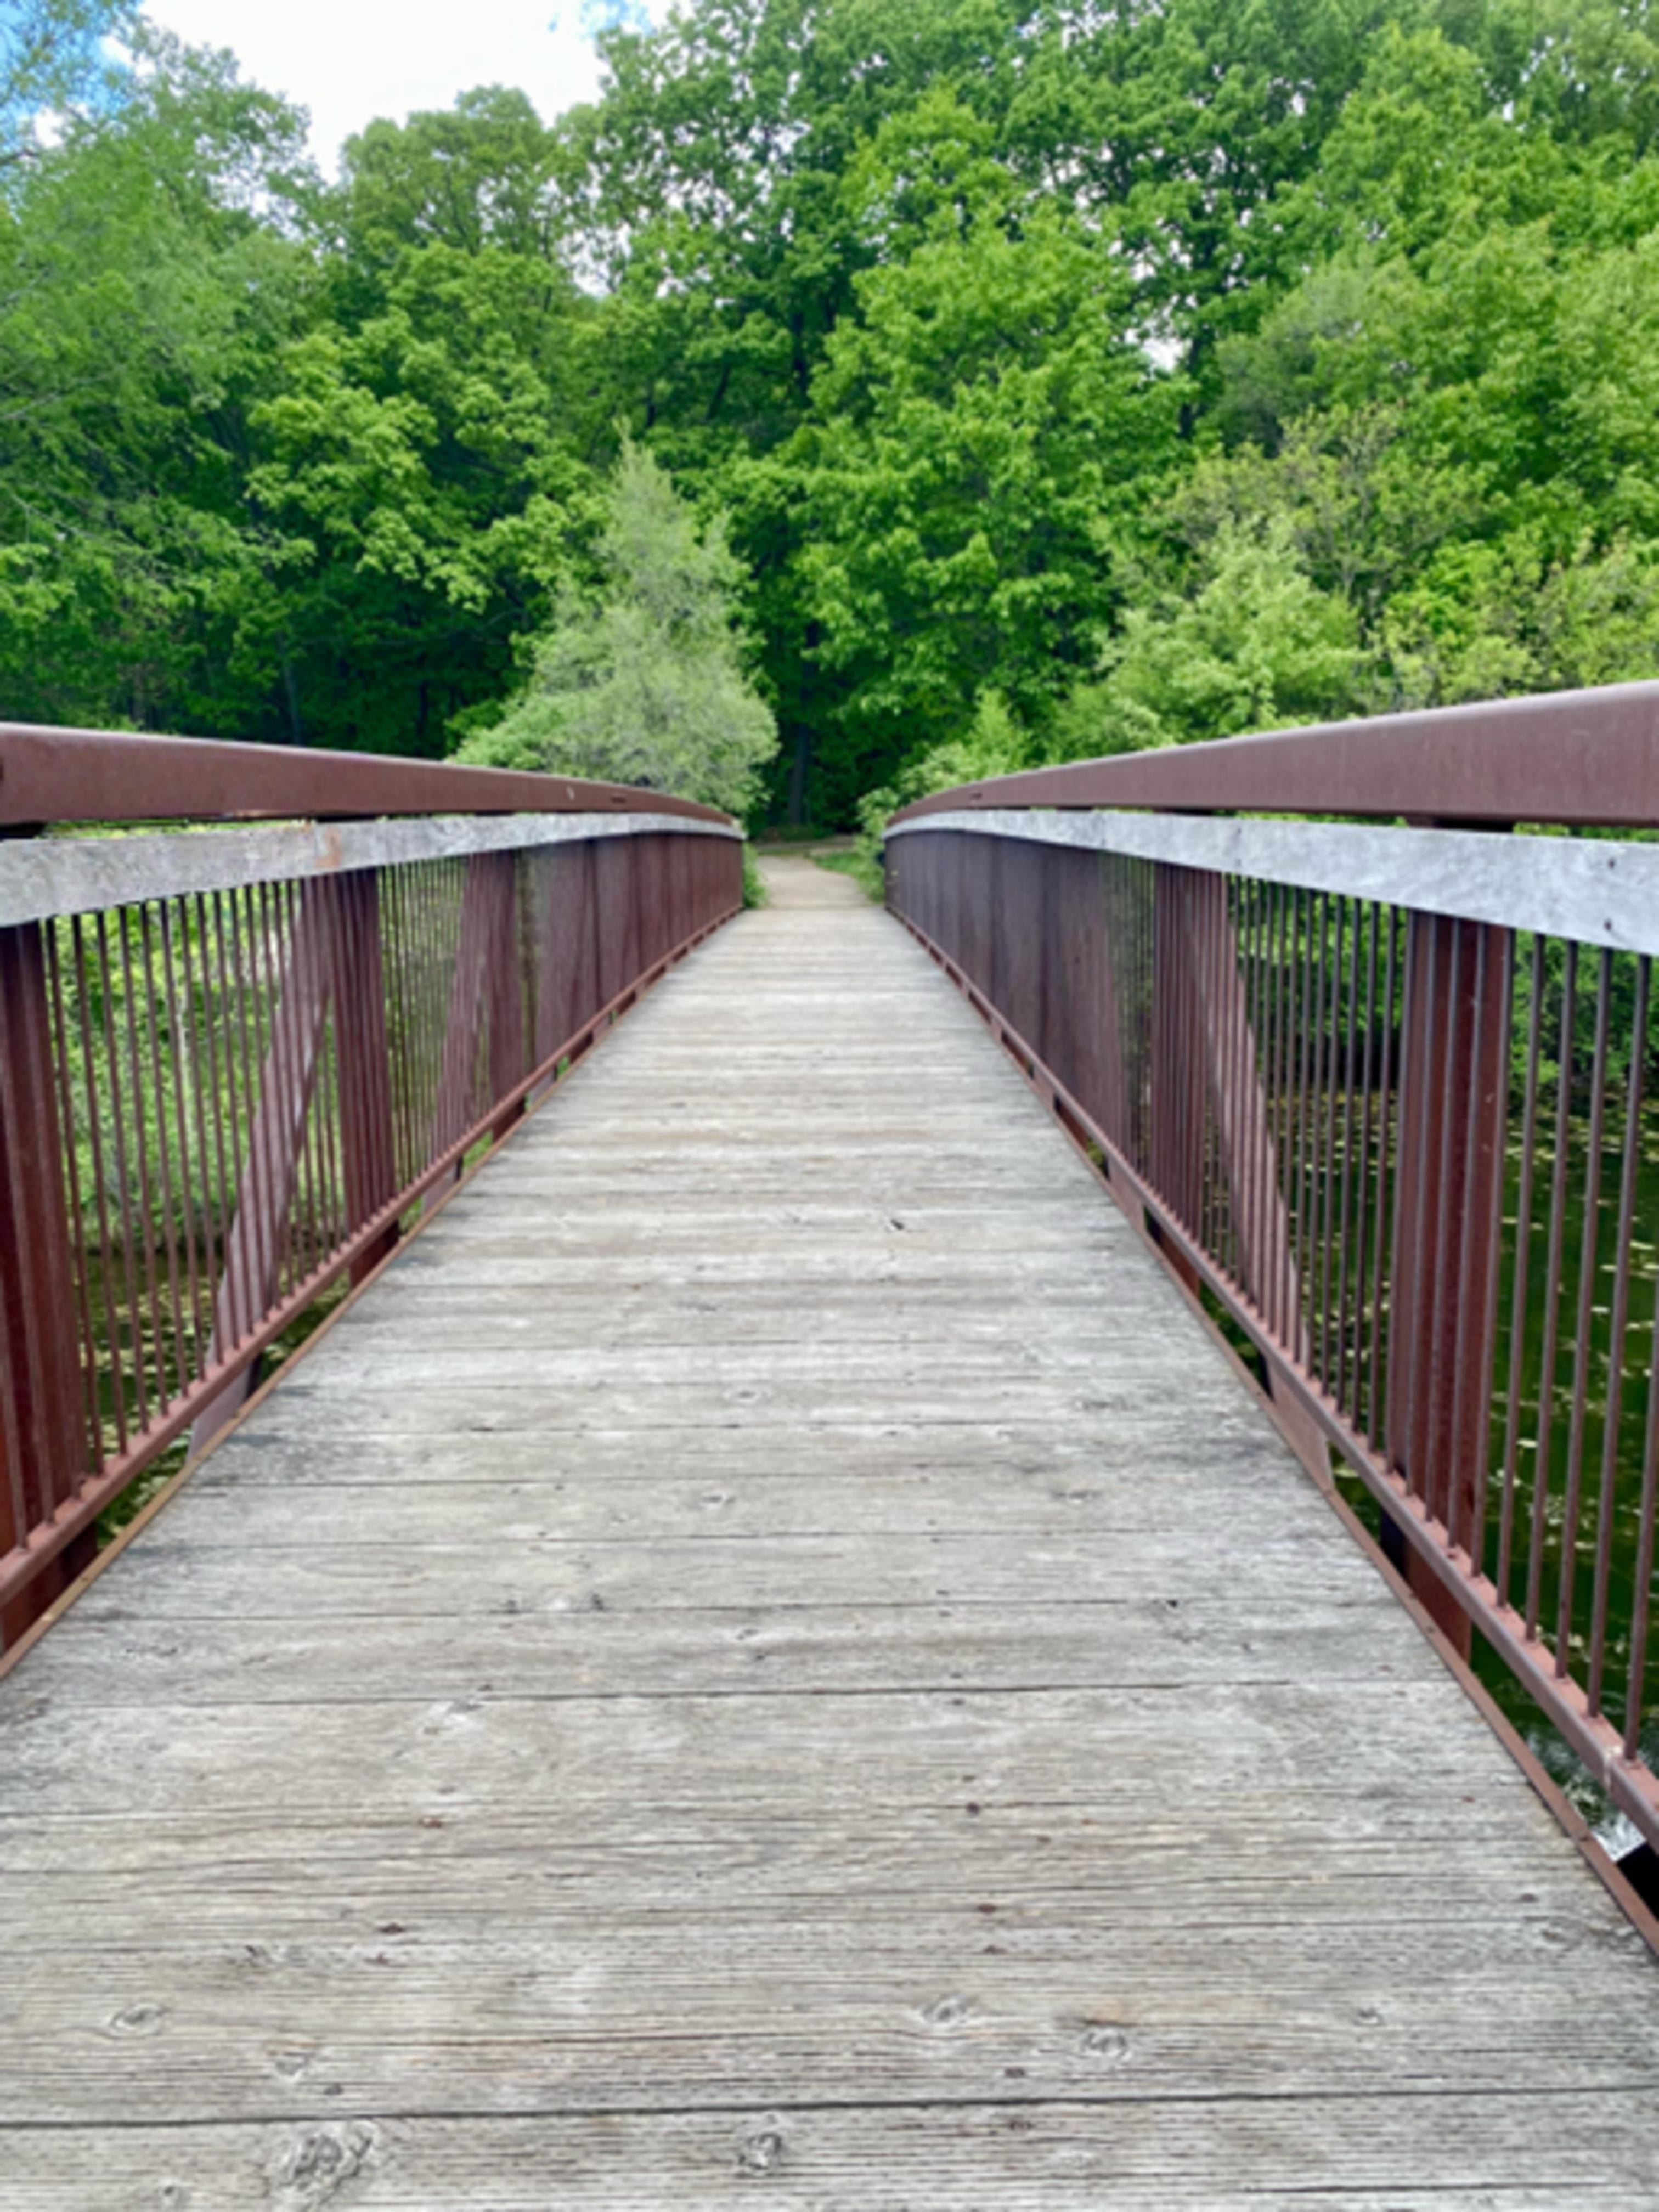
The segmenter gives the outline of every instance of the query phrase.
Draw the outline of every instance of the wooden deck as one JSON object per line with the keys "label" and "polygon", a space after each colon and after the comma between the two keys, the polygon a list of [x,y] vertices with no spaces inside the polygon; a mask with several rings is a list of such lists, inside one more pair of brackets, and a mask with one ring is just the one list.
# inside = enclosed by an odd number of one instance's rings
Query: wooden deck
{"label": "wooden deck", "polygon": [[969,1008],[894,925],[836,878],[794,864],[770,909],[722,932],[621,1027],[0,1686],[0,2205],[23,2212],[562,2212],[769,2205],[789,2212],[1099,2212],[1108,2207],[1659,2206],[1659,1970]]}

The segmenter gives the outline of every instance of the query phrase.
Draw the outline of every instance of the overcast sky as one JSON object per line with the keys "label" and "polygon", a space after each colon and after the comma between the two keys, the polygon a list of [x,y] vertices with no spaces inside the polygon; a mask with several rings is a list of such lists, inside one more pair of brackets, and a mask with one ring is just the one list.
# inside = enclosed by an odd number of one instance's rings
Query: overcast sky
{"label": "overcast sky", "polygon": [[[595,94],[599,76],[596,52],[582,25],[622,12],[611,0],[149,0],[149,15],[191,44],[228,47],[240,61],[245,76],[306,106],[311,114],[313,150],[323,167],[332,173],[343,139],[378,116],[402,118],[412,110],[447,106],[459,92],[482,84],[505,83],[526,91],[545,119]],[[665,15],[665,0],[652,0],[651,15]]]}

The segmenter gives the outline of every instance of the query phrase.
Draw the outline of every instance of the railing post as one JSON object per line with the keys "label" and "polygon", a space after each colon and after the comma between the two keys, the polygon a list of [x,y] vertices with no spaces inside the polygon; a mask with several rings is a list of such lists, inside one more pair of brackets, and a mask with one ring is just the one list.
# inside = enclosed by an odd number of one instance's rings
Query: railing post
{"label": "railing post", "polygon": [[[258,1094],[214,1309],[213,1332],[205,1364],[208,1373],[258,1327],[276,1300],[289,1215],[329,1004],[331,943],[338,937],[338,908],[329,896],[337,884],[307,884],[297,902],[273,1012],[270,1045],[260,1073]],[[257,1386],[257,1361],[249,1362],[204,1405],[191,1426],[191,1450],[198,1453],[239,1413]]]}
{"label": "railing post", "polygon": [[631,841],[641,848],[637,859],[640,910],[640,971],[650,970],[665,954],[670,942],[665,921],[672,894],[667,868],[667,839],[652,835]]}
{"label": "railing post", "polygon": [[534,879],[539,932],[535,1001],[535,1054],[538,1065],[545,1063],[565,1041],[574,1037],[603,1003],[599,994],[593,842],[586,842],[556,848],[541,856]]}
{"label": "railing post", "polygon": [[1053,980],[1048,996],[1044,1058],[1111,1141],[1127,1153],[1132,1150],[1123,1038],[1102,856],[1094,852],[1054,849],[1055,889],[1048,910],[1044,965]]}
{"label": "railing post", "polygon": [[[40,925],[0,927],[0,1556],[18,1547],[74,1493],[87,1471],[88,1437],[76,1314],[76,1261],[70,1235],[44,946]],[[9,1645],[89,1562],[96,1547],[94,1530],[76,1536],[0,1613],[0,1646]]]}
{"label": "railing post", "polygon": [[[331,884],[331,979],[334,1011],[344,1194],[350,1231],[368,1221],[395,1196],[398,1185],[394,1144],[379,876],[374,870],[358,870]],[[391,1251],[398,1234],[395,1224],[351,1263],[350,1280],[360,1284]]]}
{"label": "railing post", "polygon": [[634,838],[606,838],[595,841],[592,847],[599,972],[599,1004],[605,1006],[619,998],[640,969],[640,908]]}
{"label": "railing post", "polygon": [[[1306,1372],[1310,1352],[1277,1151],[1269,1125],[1267,1097],[1239,968],[1237,944],[1222,875],[1158,864],[1155,896],[1153,1077],[1153,1158],[1165,1197],[1191,1231],[1201,1232],[1206,1142],[1210,1115],[1237,1234],[1237,1263],[1244,1288],[1266,1321],[1278,1285],[1284,1310],[1276,1333],[1287,1361]],[[1282,1429],[1311,1476],[1325,1488],[1331,1483],[1329,1453],[1322,1431],[1297,1398],[1268,1381]],[[1195,1291],[1199,1273],[1177,1253],[1165,1249],[1166,1261]]]}
{"label": "railing post", "polygon": [[997,921],[994,1000],[1016,1032],[1052,1065],[1047,1036],[1048,998],[1053,980],[1044,963],[1048,937],[1044,911],[1052,905],[1054,887],[1041,848],[997,840],[1000,873],[996,908]]}
{"label": "railing post", "polygon": [[[1159,861],[1155,866],[1152,1073],[1151,1180],[1156,1191],[1184,1224],[1195,1229],[1201,1196],[1205,1073],[1200,1054],[1198,984],[1189,928],[1194,888],[1191,871]],[[1198,1290],[1198,1270],[1182,1255],[1171,1248],[1165,1252],[1168,1264],[1191,1291]]]}
{"label": "railing post", "polygon": [[[521,923],[517,855],[501,854],[495,881],[490,952],[487,975],[489,996],[489,1064],[492,1104],[506,1097],[527,1073],[525,997],[526,950]],[[526,1102],[520,1098],[492,1121],[491,1136],[498,1140],[526,1112]]]}
{"label": "railing post", "polygon": [[[1386,1401],[1387,1456],[1410,1491],[1480,1571],[1481,1533],[1479,1526],[1494,1352],[1486,1317],[1499,1258],[1497,1231],[1504,1172],[1508,1081],[1510,937],[1504,929],[1413,911],[1407,923]],[[1470,1648],[1470,1617],[1395,1534],[1385,1545],[1437,1624],[1466,1656]]]}
{"label": "railing post", "polygon": [[[481,1038],[488,1024],[491,1093],[497,1098],[523,1075],[522,991],[517,925],[517,872],[513,854],[485,852],[471,854],[467,866],[434,1113],[429,1140],[431,1155],[441,1154],[471,1127],[475,1076]],[[427,1208],[459,1178],[459,1162],[428,1192]],[[499,1136],[523,1110],[521,1103],[501,1115],[492,1133]]]}

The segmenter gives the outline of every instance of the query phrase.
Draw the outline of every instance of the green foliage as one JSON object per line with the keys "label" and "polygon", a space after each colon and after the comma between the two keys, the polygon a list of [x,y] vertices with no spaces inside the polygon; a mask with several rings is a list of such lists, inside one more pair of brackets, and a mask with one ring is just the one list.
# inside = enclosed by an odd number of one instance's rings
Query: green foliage
{"label": "green foliage", "polygon": [[1224,347],[1218,421],[1229,450],[1201,460],[1165,517],[1185,544],[1183,587],[1189,595],[1214,557],[1215,536],[1247,519],[1281,533],[1319,592],[1341,600],[1356,623],[1353,705],[1432,703],[1650,674],[1659,664],[1653,580],[1659,553],[1659,397],[1655,365],[1659,312],[1659,164],[1631,162],[1624,131],[1577,143],[1493,109],[1477,56],[1428,31],[1383,41],[1363,90],[1347,105],[1290,218],[1323,258],[1263,316],[1255,332]]}
{"label": "green foliage", "polygon": [[746,909],[760,909],[769,902],[769,891],[750,843],[745,840],[742,850],[742,905]]}
{"label": "green foliage", "polygon": [[760,770],[777,744],[773,715],[745,674],[735,622],[741,569],[727,547],[722,518],[715,515],[701,527],[649,453],[625,441],[612,482],[609,518],[600,544],[604,587],[593,595],[565,591],[551,629],[536,644],[534,676],[501,722],[468,738],[462,757],[494,765],[532,767],[676,792],[744,816],[754,801]]}
{"label": "green foliage", "polygon": [[135,0],[9,0],[0,19],[0,167],[27,161],[38,150],[37,118],[83,112],[115,91],[119,72],[105,58],[104,41],[137,34]]}
{"label": "green foliage", "polygon": [[138,66],[114,114],[67,118],[64,139],[17,165],[0,190],[0,678],[9,713],[46,720],[240,721],[237,684],[227,680],[238,606],[259,588],[266,548],[239,494],[230,452],[246,437],[249,401],[294,319],[305,279],[301,254],[283,225],[303,187],[298,118],[281,103],[240,85],[223,58],[186,54],[160,33],[135,33]]}
{"label": "green foliage", "polygon": [[1024,715],[1036,720],[1107,639],[1119,586],[1110,543],[1114,526],[1154,489],[1173,456],[1175,394],[1124,337],[1129,279],[1105,242],[1039,207],[1011,234],[994,213],[971,218],[964,235],[952,206],[943,234],[927,238],[902,265],[872,271],[858,283],[860,317],[836,330],[814,388],[823,422],[801,439],[812,534],[801,562],[822,629],[821,663],[849,679],[842,712],[880,769],[916,744],[936,744],[963,728],[964,703],[994,684]]}
{"label": "green foliage", "polygon": [[1119,635],[1106,651],[1101,679],[1074,690],[1054,720],[1052,753],[1056,759],[1124,751],[1217,738],[1243,730],[1338,718],[1359,703],[1361,662],[1353,609],[1340,595],[1322,590],[1310,577],[1286,518],[1275,515],[1259,524],[1224,519],[1194,565],[1184,592],[1152,595],[1126,611]]}
{"label": "green foliage", "polygon": [[848,875],[873,903],[884,903],[885,896],[885,881],[878,842],[861,835],[848,847],[813,851],[811,855],[816,865],[832,872]]}
{"label": "green foliage", "polygon": [[944,740],[904,764],[891,783],[873,787],[860,798],[857,813],[858,831],[848,872],[855,874],[872,896],[880,896],[880,852],[886,821],[896,809],[935,792],[1008,774],[1033,764],[1032,745],[1000,693],[988,691],[978,700],[972,721],[960,736]]}
{"label": "green foliage", "polygon": [[[1400,706],[1659,672],[1659,53],[1647,0],[1163,0],[1157,8],[1034,0],[690,0],[660,26],[617,12],[600,98],[550,126],[512,89],[471,91],[445,112],[370,125],[329,187],[307,169],[296,114],[113,0],[18,0],[0,38],[0,688],[9,714],[437,754],[462,743],[701,787],[797,825],[851,826],[866,792],[916,789],[993,758],[1047,759]],[[664,506],[638,542],[708,585],[704,619],[653,600],[647,554],[621,555],[611,485],[624,435],[667,473],[705,529]]]}
{"label": "green foliage", "polygon": [[584,380],[594,312],[562,258],[557,216],[561,149],[521,94],[497,90],[466,94],[451,112],[375,125],[348,146],[343,183],[318,210],[321,283],[307,326],[279,357],[271,387],[255,414],[245,494],[281,547],[283,590],[268,603],[271,628],[251,649],[290,672],[281,689],[295,702],[289,735],[300,740],[441,754],[452,732],[492,721],[524,668],[524,641],[545,623],[561,585],[584,568],[605,511]]}

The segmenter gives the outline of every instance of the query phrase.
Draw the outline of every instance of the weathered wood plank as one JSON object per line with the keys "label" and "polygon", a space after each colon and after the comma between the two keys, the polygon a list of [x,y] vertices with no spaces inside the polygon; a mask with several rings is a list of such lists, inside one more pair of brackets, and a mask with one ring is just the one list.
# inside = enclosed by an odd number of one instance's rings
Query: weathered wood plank
{"label": "weathered wood plank", "polygon": [[[269,1800],[124,1815],[82,1810],[6,1820],[3,1830],[8,1869],[47,1884],[135,1881],[160,1897],[192,1899],[208,1931],[221,1905],[243,1889],[308,1925],[324,1912],[337,1930],[371,1900],[356,1893],[355,1869],[419,1887],[428,1906],[467,1904],[533,1879],[544,1897],[580,1885],[587,1910],[596,1889],[614,1880],[617,1902],[660,1891],[736,1899],[977,1893],[987,1880],[1109,1892],[1126,1864],[1149,1887],[1166,1862],[1172,1874],[1158,1909],[1191,1918],[1205,1886],[1275,1865],[1281,1875],[1362,1861],[1376,1869],[1411,1854],[1444,1854],[1447,1880],[1480,1884],[1485,1864],[1494,1865],[1493,1897],[1522,1872],[1515,1899],[1583,1896],[1576,1858],[1537,1846],[1555,1834],[1547,1812],[1517,1779],[1485,1796],[1379,1784],[1356,1795],[1311,1780],[1238,1789],[1200,1808],[1132,1802],[1108,1773],[1074,1774],[1066,1801],[1027,1803],[952,1799],[943,1829],[937,1804],[727,1805],[718,1798],[641,1808],[624,1794],[570,1804],[550,1829],[539,1806],[447,1804],[438,1814],[384,1804],[308,1809]],[[50,1923],[53,1941],[99,1942],[99,1924],[64,1914]],[[27,1926],[19,1888],[3,1888],[0,1900],[9,1929]],[[196,1921],[170,1929],[152,1924],[149,1936],[199,1933]],[[1286,1862],[1286,1829],[1298,1836],[1297,1856]],[[1430,1917],[1433,1892],[1420,1885],[1421,1912]],[[322,1894],[313,1887],[317,1869],[330,1869]],[[331,1897],[328,1882],[344,1882],[349,1894]]]}
{"label": "weathered wood plank", "polygon": [[[368,1941],[385,1935],[386,1920],[465,1931],[491,1922],[671,1912],[889,1911],[904,1899],[975,1908],[984,1899],[1092,1915],[1101,1928],[1126,1916],[1153,1923],[1280,1923],[1292,1899],[1297,1917],[1363,1923],[1396,1902],[1400,1855],[1434,1855],[1443,1871],[1416,1907],[1417,1923],[1574,1914],[1583,1897],[1575,1862],[1537,1849],[1542,1832],[1524,1801],[1506,1791],[1489,1803],[1387,1790],[1341,1800],[1331,1790],[1236,1791],[1224,1814],[1171,1808],[1152,1815],[1109,1793],[1070,1803],[951,1808],[850,1805],[835,1812],[675,1805],[645,1820],[611,1803],[573,1803],[552,1835],[536,1808],[449,1807],[437,1818],[380,1807],[343,1812],[199,1810],[131,1817],[73,1814],[5,1828],[9,1868],[31,1876],[28,1895],[61,1906],[31,1932],[19,1887],[0,1888],[0,1941],[33,1940],[51,1950],[264,1939]],[[1287,1818],[1306,1839],[1292,1861],[1283,1850]]]}
{"label": "weathered wood plank", "polygon": [[[1571,1917],[1353,1925],[1291,1919],[1215,1930],[1066,1910],[1000,1909],[990,1929],[976,1903],[942,1914],[918,1900],[826,1920],[811,1912],[607,1911],[600,1926],[528,1920],[456,1931],[386,1918],[390,1932],[356,1941],[47,1950],[45,1972],[21,2000],[0,1994],[0,2018],[18,2052],[0,2083],[0,2123],[116,2124],[140,2097],[169,2106],[194,2096],[226,2119],[356,2109],[443,2114],[694,2110],[736,2103],[1006,2101],[1015,2106],[1076,2096],[1127,2105],[1162,2097],[1386,2098],[1399,2086],[1509,2098],[1538,2090],[1659,2090],[1659,2072],[1644,2050],[1646,2011],[1592,1972],[1594,1921]],[[1578,1953],[1578,1971],[1538,1972],[1553,1950]],[[74,2065],[87,2048],[99,2051],[96,2071]],[[1109,1978],[1089,1957],[1109,1949]]]}
{"label": "weathered wood plank", "polygon": [[[940,1604],[652,1610],[450,1614],[436,1638],[429,1618],[352,1616],[297,1622],[286,1613],[183,1621],[124,1605],[117,1614],[66,1620],[37,1666],[33,1692],[80,1712],[94,1707],[438,1700],[466,1686],[474,1695],[517,1698],[830,1692],[1160,1687],[1301,1680],[1317,1669],[1328,1680],[1361,1680],[1401,1663],[1388,1592],[1308,1606],[1288,1625],[1273,1595],[1177,1603],[1153,1597],[1036,1611],[1028,1601],[957,1607]],[[1419,1662],[1426,1679],[1435,1663],[1425,1650]]]}
{"label": "weathered wood plank", "polygon": [[[514,1699],[476,1693],[461,1683],[447,1700],[331,1705],[95,1707],[61,1713],[49,1693],[15,1699],[0,1793],[0,1814],[27,1817],[87,1810],[127,1814],[236,1804],[252,1776],[288,1805],[345,1808],[380,1802],[441,1812],[446,1800],[540,1806],[551,1821],[573,1802],[608,1797],[623,1770],[635,1798],[656,1805],[716,1795],[730,1804],[1067,1802],[1097,1788],[1091,1766],[1098,1762],[1124,1787],[1185,1811],[1237,1787],[1291,1784],[1316,1766],[1322,1786],[1339,1795],[1418,1783],[1426,1790],[1456,1786],[1488,1748],[1472,1706],[1445,1707],[1443,1680],[1417,1678],[1363,1682],[1244,1683],[1200,1687],[810,1694]],[[1489,1786],[1525,1785],[1496,1767]]]}
{"label": "weathered wood plank", "polygon": [[[653,1392],[681,1396],[714,1368],[737,1381],[776,1392],[833,1386],[854,1393],[855,1406],[896,1387],[963,1400],[1042,1378],[1066,1389],[1100,1375],[1106,1346],[1036,1339],[1004,1342],[990,1358],[980,1347],[954,1346],[948,1340],[819,1342],[799,1333],[781,1333],[771,1341],[633,1346],[605,1363],[618,1388],[642,1396]],[[459,1394],[491,1389],[534,1390],[544,1394],[586,1389],[595,1380],[592,1348],[522,1341],[484,1346],[454,1346],[438,1331],[429,1340],[362,1358],[347,1338],[329,1338],[296,1374],[291,1389],[295,1397],[347,1397],[356,1390]],[[1149,1328],[1127,1328],[1110,1355],[1113,1382],[1132,1386],[1167,1370],[1167,1331]],[[1077,1410],[1090,1411],[1090,1400],[1082,1395]]]}
{"label": "weathered wood plank", "polygon": [[1606,2212],[1652,2212],[1659,2098],[1650,2093],[1498,2098],[1409,2094],[1388,2100],[1225,2100],[1101,2106],[1086,2102],[844,2109],[811,2103],[778,2111],[741,2099],[722,2112],[670,2117],[611,2114],[558,2121],[340,2118],[180,2130],[143,2125],[14,2137],[0,2189],[8,2212],[314,2212],[349,2205],[356,2212],[538,2212],[576,2203],[602,2212],[724,2212],[755,2194],[777,2212],[902,2212],[994,2205],[997,2212],[1161,2212],[1200,2205],[1208,2212],[1293,2212],[1315,2203],[1352,2212],[1429,2212],[1454,2204],[1488,2212],[1553,2212],[1580,2202]]}
{"label": "weathered wood plank", "polygon": [[251,1489],[265,1483],[326,1486],[395,1481],[413,1490],[426,1482],[586,1480],[606,1487],[681,1479],[699,1484],[757,1478],[813,1484],[844,1476],[893,1488],[909,1479],[978,1475],[981,1497],[996,1498],[1006,1479],[1079,1486],[1115,1476],[1115,1496],[1124,1504],[1170,1479],[1208,1486],[1215,1476],[1208,1455],[1220,1451],[1246,1487],[1263,1462],[1283,1470],[1282,1448],[1248,1409],[1235,1404],[1203,1444],[1157,1413],[1115,1419],[1108,1432],[1018,1422],[883,1423],[794,1429],[659,1427],[647,1454],[634,1431],[610,1427],[499,1435],[483,1431],[424,1439],[417,1455],[396,1435],[315,1433],[317,1424],[291,1422],[286,1392],[272,1413],[263,1412],[220,1448],[188,1487]]}
{"label": "weathered wood plank", "polygon": [[1306,1528],[1269,1529],[1243,1553],[1222,1540],[1195,1553],[1170,1530],[1095,1546],[1079,1537],[1012,1543],[1001,1531],[836,1537],[710,1537],[639,1544],[571,1540],[356,1546],[331,1550],[304,1542],[252,1552],[158,1540],[139,1549],[118,1582],[109,1577],[80,1601],[83,1619],[101,1620],[135,1611],[157,1620],[245,1616],[314,1620],[400,1615],[427,1618],[713,1606],[744,1609],[868,1604],[1057,1605],[1154,1598],[1175,1606],[1214,1595],[1219,1571],[1242,1603],[1281,1601],[1285,1583],[1318,1575],[1322,1599],[1359,1596],[1376,1579],[1361,1558],[1327,1556]]}
{"label": "weathered wood plank", "polygon": [[[725,1510],[749,1486],[760,1485],[753,1510],[790,1516],[766,1525],[776,1533],[800,1533],[805,1504],[788,1504],[769,1484],[823,1486],[825,1498],[852,1498],[859,1527],[883,1527],[888,1515],[934,1526],[931,1495],[950,1487],[999,1524],[1051,1505],[1101,1513],[1116,1528],[1169,1524],[1164,1487],[1177,1485],[1194,1512],[1225,1516],[1233,1504],[1259,1498],[1264,1510],[1297,1517],[1305,1508],[1286,1492],[1278,1445],[1255,1428],[1218,1421],[1214,1434],[1231,1461],[1224,1486],[1182,1431],[1153,1420],[1126,1421],[1104,1435],[1098,1422],[1081,1422],[1043,1451],[1039,1425],[1013,1419],[983,1428],[964,1421],[781,1429],[764,1423],[744,1431],[681,1426],[672,1419],[652,1425],[657,1439],[643,1458],[633,1428],[605,1425],[501,1434],[485,1429],[433,1438],[408,1488],[477,1485],[503,1491],[559,1484],[568,1496],[567,1534],[587,1529],[583,1501],[589,1492],[625,1510],[615,1492],[641,1486],[658,1492],[672,1519],[648,1526],[669,1535],[678,1524],[675,1500],[694,1498],[705,1513]],[[248,1429],[224,1462],[203,1467],[188,1501],[192,1516],[223,1492],[246,1496],[263,1488],[356,1488],[396,1479],[410,1456],[398,1436],[360,1430],[318,1435],[296,1425],[292,1430]],[[271,1508],[288,1514],[288,1540],[298,1536],[305,1508],[295,1504]],[[811,1528],[839,1526],[820,1515]]]}
{"label": "weathered wood plank", "polygon": [[[502,1480],[486,1462],[460,1486],[433,1479],[412,1488],[399,1510],[399,1540],[411,1545],[451,1540],[459,1529],[475,1541],[498,1543],[871,1534],[1011,1532],[1092,1543],[1166,1526],[1174,1488],[1194,1512],[1237,1503],[1273,1527],[1299,1526],[1297,1500],[1287,1504],[1282,1465],[1267,1452],[1245,1463],[1224,1498],[1206,1470],[1165,1464],[1135,1492],[1009,1464],[997,1486],[954,1468],[908,1470],[902,1479],[859,1479],[837,1470],[804,1481],[788,1470],[715,1482],[641,1473],[627,1482],[555,1474],[543,1480]],[[320,1480],[313,1466],[305,1503],[297,1513],[289,1482],[217,1482],[193,1486],[169,1513],[170,1540],[254,1549],[269,1546],[384,1544],[386,1505],[374,1482]]]}
{"label": "weathered wood plank", "polygon": [[1170,1378],[1150,1353],[1136,1369],[1112,1364],[1109,1382],[1096,1382],[1099,1369],[1082,1370],[1069,1387],[1066,1376],[991,1373],[977,1383],[969,1377],[931,1377],[921,1361],[911,1377],[897,1370],[878,1379],[831,1375],[776,1388],[769,1378],[732,1366],[726,1379],[638,1386],[596,1359],[586,1376],[562,1391],[527,1383],[482,1389],[378,1381],[357,1372],[333,1389],[311,1382],[302,1365],[285,1394],[298,1429],[425,1437],[462,1433],[613,1429],[841,1427],[909,1419],[926,1423],[1040,1422],[1066,1429],[1140,1407],[1143,1418],[1153,1418],[1148,1398]]}

